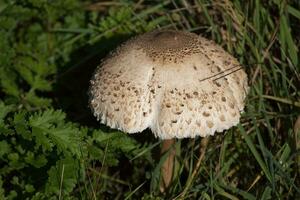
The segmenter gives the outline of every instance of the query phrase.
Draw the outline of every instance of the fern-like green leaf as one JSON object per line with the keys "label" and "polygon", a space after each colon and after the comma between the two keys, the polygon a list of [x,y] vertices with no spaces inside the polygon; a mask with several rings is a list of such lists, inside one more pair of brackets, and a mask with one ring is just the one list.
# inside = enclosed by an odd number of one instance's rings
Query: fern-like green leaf
{"label": "fern-like green leaf", "polygon": [[61,194],[67,194],[71,192],[75,186],[77,182],[78,176],[78,172],[79,166],[78,162],[74,159],[70,158],[66,158],[58,161],[55,166],[51,167],[51,168],[48,172],[49,177],[46,186],[46,193],[50,193],[49,194],[53,193],[58,195]]}
{"label": "fern-like green leaf", "polygon": [[63,123],[65,116],[64,112],[51,110],[36,113],[29,118],[29,123],[32,128],[32,132],[35,136],[39,145],[45,150],[51,150],[55,144],[58,151],[66,154],[70,153],[79,157],[80,155],[80,149],[82,140],[81,131],[71,123]]}

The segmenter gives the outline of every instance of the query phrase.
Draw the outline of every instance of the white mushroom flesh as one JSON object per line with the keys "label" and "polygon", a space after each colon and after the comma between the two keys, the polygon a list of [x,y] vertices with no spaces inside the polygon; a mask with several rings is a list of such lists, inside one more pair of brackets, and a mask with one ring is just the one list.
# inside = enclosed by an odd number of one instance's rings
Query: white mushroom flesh
{"label": "white mushroom flesh", "polygon": [[120,47],[106,59],[102,63],[97,69],[91,82],[90,93],[90,104],[95,116],[103,123],[111,127],[130,133],[140,132],[150,127],[154,135],[162,139],[195,137],[196,136],[207,136],[230,128],[239,122],[240,114],[244,107],[244,100],[248,91],[247,76],[238,61],[215,43],[192,33],[177,31],[154,31],[131,39]]}

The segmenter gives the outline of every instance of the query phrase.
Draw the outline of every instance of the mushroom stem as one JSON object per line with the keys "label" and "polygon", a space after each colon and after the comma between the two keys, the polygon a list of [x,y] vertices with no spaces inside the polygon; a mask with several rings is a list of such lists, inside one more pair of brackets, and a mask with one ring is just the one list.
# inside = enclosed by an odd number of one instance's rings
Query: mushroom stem
{"label": "mushroom stem", "polygon": [[166,153],[168,154],[167,157],[162,165],[161,169],[161,173],[162,177],[160,184],[160,190],[161,192],[165,192],[167,190],[171,183],[173,177],[174,165],[176,150],[174,145],[176,141],[175,139],[169,139],[163,141],[161,151],[161,155],[163,155]]}
{"label": "mushroom stem", "polygon": [[194,178],[198,175],[202,160],[204,159],[206,150],[209,140],[209,138],[207,137],[203,137],[205,138],[202,138],[200,146],[200,154],[197,162],[192,173],[192,175],[188,178],[187,182],[183,191],[179,196],[180,196],[180,199],[184,199],[184,197],[186,194],[188,190],[193,182]]}

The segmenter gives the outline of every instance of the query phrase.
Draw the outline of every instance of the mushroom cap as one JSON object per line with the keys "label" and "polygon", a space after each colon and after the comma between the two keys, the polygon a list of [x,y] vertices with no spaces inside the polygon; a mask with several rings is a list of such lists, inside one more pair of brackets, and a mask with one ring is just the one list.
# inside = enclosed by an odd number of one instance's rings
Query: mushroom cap
{"label": "mushroom cap", "polygon": [[215,43],[193,33],[169,30],[160,31],[158,30],[141,35],[127,41],[108,56],[96,70],[91,81],[90,92],[90,105],[94,114],[101,123],[128,133],[140,132],[149,127],[155,136],[163,139],[192,137],[199,136],[204,137],[230,128],[239,122],[240,114],[244,107],[244,100],[248,91],[247,76],[238,61]]}

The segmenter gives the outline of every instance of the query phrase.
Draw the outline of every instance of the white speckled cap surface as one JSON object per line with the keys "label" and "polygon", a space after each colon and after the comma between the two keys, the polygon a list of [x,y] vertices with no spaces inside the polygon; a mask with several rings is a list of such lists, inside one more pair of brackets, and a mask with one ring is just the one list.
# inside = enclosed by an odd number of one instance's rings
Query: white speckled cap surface
{"label": "white speckled cap surface", "polygon": [[94,114],[101,123],[128,133],[140,132],[147,128],[151,129],[154,135],[162,139],[195,137],[196,136],[207,136],[230,128],[239,122],[240,114],[244,107],[244,100],[248,91],[247,76],[237,60],[226,52],[219,46],[213,42],[192,33],[177,31],[167,30],[163,31],[155,31],[138,36],[126,42],[107,58],[103,62],[97,69],[91,81],[90,94],[90,104]]}

